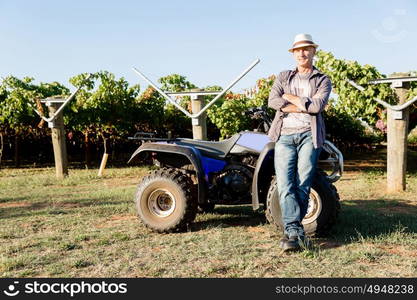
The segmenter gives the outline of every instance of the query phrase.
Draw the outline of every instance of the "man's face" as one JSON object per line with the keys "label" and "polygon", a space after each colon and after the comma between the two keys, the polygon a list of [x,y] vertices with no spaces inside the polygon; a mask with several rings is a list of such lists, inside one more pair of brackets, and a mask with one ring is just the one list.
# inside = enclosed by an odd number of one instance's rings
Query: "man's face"
{"label": "man's face", "polygon": [[293,50],[293,54],[298,66],[304,67],[308,67],[312,65],[314,56],[316,51],[315,47],[309,46],[305,47],[299,48]]}

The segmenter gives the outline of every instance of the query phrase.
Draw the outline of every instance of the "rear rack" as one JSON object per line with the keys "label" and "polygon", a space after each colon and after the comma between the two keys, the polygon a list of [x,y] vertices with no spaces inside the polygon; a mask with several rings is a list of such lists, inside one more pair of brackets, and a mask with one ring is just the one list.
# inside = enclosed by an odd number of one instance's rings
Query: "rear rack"
{"label": "rear rack", "polygon": [[128,137],[129,140],[133,140],[148,141],[174,141],[177,139],[175,138],[166,138],[154,137],[156,133],[144,132],[136,132],[133,137]]}

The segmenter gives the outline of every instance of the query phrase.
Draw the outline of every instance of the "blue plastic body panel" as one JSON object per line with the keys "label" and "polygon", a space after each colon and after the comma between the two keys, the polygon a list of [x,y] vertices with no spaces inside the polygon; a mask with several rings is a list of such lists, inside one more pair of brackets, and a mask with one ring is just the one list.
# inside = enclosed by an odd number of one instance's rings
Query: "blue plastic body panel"
{"label": "blue plastic body panel", "polygon": [[204,172],[206,182],[209,183],[208,180],[208,175],[213,172],[217,172],[222,170],[225,166],[226,162],[222,160],[219,160],[203,156],[199,150],[197,148],[193,147],[186,147],[182,146],[182,147],[190,149],[196,156],[200,161]]}
{"label": "blue plastic body panel", "polygon": [[226,162],[221,160],[217,160],[215,159],[202,156],[200,156],[201,161],[204,171],[206,182],[208,179],[208,177],[209,173],[221,171],[226,165]]}
{"label": "blue plastic body panel", "polygon": [[[177,146],[183,148],[188,149],[193,152],[193,153],[201,164],[204,174],[205,181],[208,183],[208,175],[213,172],[218,172],[222,170],[226,165],[226,162],[222,160],[219,160],[203,156],[202,154],[197,148],[189,146]],[[153,143],[156,144],[161,145],[176,146],[176,143],[158,142]]]}

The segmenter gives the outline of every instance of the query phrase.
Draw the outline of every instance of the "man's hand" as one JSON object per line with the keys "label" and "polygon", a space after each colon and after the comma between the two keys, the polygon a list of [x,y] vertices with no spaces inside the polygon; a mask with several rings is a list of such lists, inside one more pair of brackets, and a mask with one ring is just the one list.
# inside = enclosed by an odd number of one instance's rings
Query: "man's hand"
{"label": "man's hand", "polygon": [[[304,108],[299,97],[291,94],[283,94],[282,98],[299,108],[302,112],[304,109]],[[298,112],[300,112],[299,110]]]}
{"label": "man's hand", "polygon": [[285,106],[286,107],[281,108],[281,111],[285,113],[302,113],[298,107],[293,104],[289,104]]}

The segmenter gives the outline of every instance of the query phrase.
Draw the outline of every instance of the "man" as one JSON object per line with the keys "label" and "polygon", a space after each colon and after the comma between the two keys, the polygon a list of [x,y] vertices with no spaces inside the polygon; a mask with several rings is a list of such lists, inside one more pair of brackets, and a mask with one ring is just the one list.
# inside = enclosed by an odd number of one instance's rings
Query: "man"
{"label": "man", "polygon": [[284,229],[284,236],[280,242],[281,248],[285,251],[302,249],[307,243],[302,221],[307,212],[310,189],[321,148],[325,139],[325,128],[323,118],[321,114],[327,103],[331,89],[331,83],[328,77],[313,66],[313,59],[318,45],[313,42],[311,35],[307,34],[297,34],[294,40],[293,47],[289,50],[293,55],[297,65],[295,69],[281,72],[276,79],[269,95],[268,106],[276,110],[276,114],[269,132],[270,139],[275,142],[275,168],[277,180],[277,185]]}

